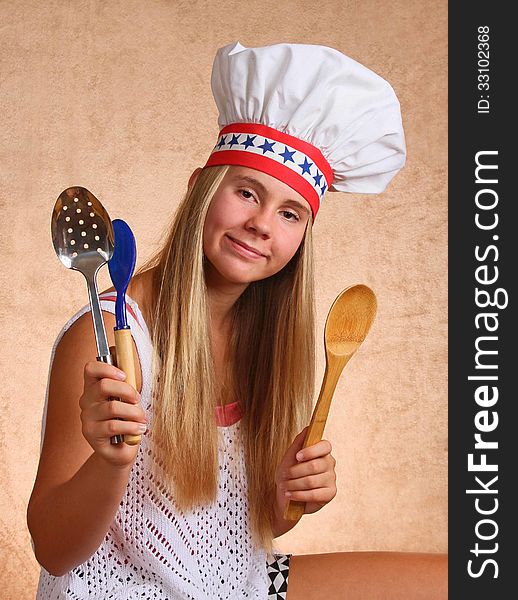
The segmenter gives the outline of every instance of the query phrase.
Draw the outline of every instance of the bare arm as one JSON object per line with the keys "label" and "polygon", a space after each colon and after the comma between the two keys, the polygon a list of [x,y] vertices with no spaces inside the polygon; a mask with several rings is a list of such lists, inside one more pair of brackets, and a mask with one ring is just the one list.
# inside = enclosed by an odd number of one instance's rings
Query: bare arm
{"label": "bare arm", "polygon": [[[45,435],[36,479],[27,510],[27,520],[38,562],[53,575],[60,576],[89,558],[100,545],[116,513],[127,485],[129,474],[139,446],[110,445],[110,437],[116,433],[138,433],[138,424],[146,422],[138,395],[127,383],[116,378],[117,368],[95,361],[96,349],[90,316],[88,312],[71,326],[58,345],[51,370]],[[113,344],[114,316],[103,312],[109,344]],[[106,400],[110,395],[120,397],[125,402],[113,402]],[[125,421],[114,420],[123,416]]]}
{"label": "bare arm", "polygon": [[102,542],[115,515],[127,484],[131,467],[127,468],[117,468],[107,463],[95,453],[91,455],[70,480],[42,491],[36,496],[31,498],[28,513],[28,523],[35,547],[35,555],[39,563],[50,573],[56,576],[61,576],[86,560],[95,552]]}

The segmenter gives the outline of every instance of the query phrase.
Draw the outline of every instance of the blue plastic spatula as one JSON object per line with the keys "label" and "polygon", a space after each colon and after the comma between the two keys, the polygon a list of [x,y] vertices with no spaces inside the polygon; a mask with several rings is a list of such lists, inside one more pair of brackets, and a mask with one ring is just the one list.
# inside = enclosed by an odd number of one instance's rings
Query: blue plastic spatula
{"label": "blue plastic spatula", "polygon": [[[117,367],[126,373],[126,382],[136,389],[136,381],[135,364],[131,331],[127,322],[125,294],[134,271],[136,260],[136,245],[134,235],[126,222],[120,219],[114,219],[112,223],[114,234],[114,252],[108,263],[110,276],[117,293],[115,309],[116,325],[114,329],[116,352]],[[141,439],[141,435],[125,435],[123,441],[130,445],[137,445]]]}

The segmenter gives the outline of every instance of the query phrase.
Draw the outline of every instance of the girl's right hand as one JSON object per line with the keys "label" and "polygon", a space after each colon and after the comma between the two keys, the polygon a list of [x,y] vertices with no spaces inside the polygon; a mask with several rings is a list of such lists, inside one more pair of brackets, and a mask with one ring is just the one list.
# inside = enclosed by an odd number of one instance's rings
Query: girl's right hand
{"label": "girl's right hand", "polygon": [[[122,380],[119,374],[125,377],[122,371],[111,365],[98,361],[90,361],[85,364],[84,371],[84,390],[79,402],[81,410],[82,434],[94,451],[108,463],[118,467],[127,467],[133,464],[140,444],[130,445],[124,443],[112,444],[110,440],[115,435],[142,435],[146,429],[146,417],[140,402],[140,394],[130,385]],[[119,397],[121,401],[109,399]]]}

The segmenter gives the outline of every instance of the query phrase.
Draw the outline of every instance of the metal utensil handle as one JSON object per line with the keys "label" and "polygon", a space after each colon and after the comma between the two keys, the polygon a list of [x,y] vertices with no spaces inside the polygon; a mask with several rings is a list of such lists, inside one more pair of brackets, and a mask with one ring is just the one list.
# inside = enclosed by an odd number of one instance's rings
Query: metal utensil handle
{"label": "metal utensil handle", "polygon": [[90,304],[93,322],[98,355],[98,359],[113,365],[113,362],[109,362],[103,359],[110,356],[110,352],[108,346],[104,324],[102,317],[97,288],[94,274],[92,278],[86,276]]}
{"label": "metal utensil handle", "polygon": [[[116,361],[110,352],[105,356],[97,356],[96,359],[101,362],[115,366]],[[116,435],[112,436],[110,440],[112,444],[118,444],[124,442],[124,435]],[[117,398],[114,398],[113,401],[121,401]]]}

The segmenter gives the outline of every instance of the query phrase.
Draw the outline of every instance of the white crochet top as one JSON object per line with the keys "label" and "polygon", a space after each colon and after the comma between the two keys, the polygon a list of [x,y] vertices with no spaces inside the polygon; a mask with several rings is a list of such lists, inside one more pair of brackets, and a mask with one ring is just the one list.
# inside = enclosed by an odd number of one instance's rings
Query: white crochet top
{"label": "white crochet top", "polygon": [[[217,497],[213,505],[197,507],[187,514],[179,510],[160,482],[153,477],[150,466],[153,458],[148,439],[152,433],[151,389],[151,338],[139,307],[130,297],[126,296],[128,321],[135,341],[142,370],[142,401],[151,431],[143,435],[138,454],[131,471],[127,488],[115,517],[100,547],[87,561],[60,577],[56,577],[41,569],[36,600],[81,599],[112,600],[167,600],[186,599],[195,600],[266,599],[268,595],[268,582],[265,550],[253,546],[249,526],[246,468],[240,439],[239,406],[231,405],[217,411],[220,475]],[[87,304],[67,322],[54,343],[50,363],[51,367],[58,342],[72,323],[90,309]],[[114,313],[116,293],[101,294],[101,309]],[[48,396],[47,386],[42,427],[42,442],[45,428]]]}

